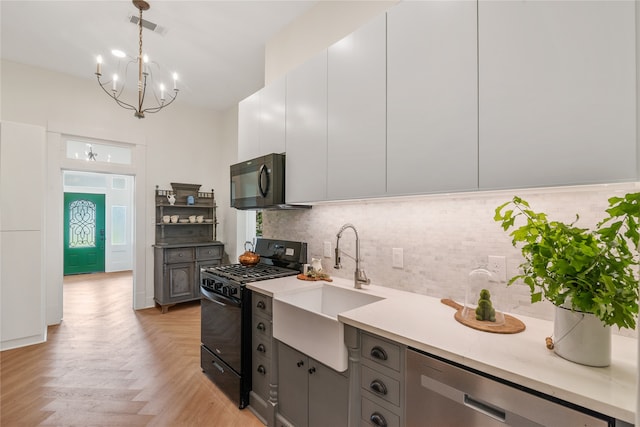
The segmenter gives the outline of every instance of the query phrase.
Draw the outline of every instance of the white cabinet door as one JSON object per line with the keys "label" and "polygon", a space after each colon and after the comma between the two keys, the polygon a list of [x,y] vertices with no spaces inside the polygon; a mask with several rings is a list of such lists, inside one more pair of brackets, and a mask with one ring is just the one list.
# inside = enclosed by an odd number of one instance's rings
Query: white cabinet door
{"label": "white cabinet door", "polygon": [[260,91],[260,122],[259,155],[265,155],[273,153],[281,153],[285,152],[285,106],[286,78],[282,77],[266,86]]}
{"label": "white cabinet door", "polygon": [[381,196],[386,192],[386,53],[386,16],[383,15],[328,48],[328,196],[329,200]]}
{"label": "white cabinet door", "polygon": [[388,12],[387,32],[388,48],[387,153],[388,193],[394,195],[478,189],[477,145],[477,6],[475,2],[455,0],[455,1],[402,2]]}
{"label": "white cabinet door", "polygon": [[46,334],[45,313],[45,294],[43,272],[43,252],[44,248],[43,231],[46,157],[45,129],[37,126],[3,122],[0,126],[0,215],[2,221],[0,225],[0,298],[0,350],[4,350],[45,341]]}
{"label": "white cabinet door", "polygon": [[301,203],[326,200],[327,194],[327,51],[320,54],[307,61],[287,75],[286,100],[287,111],[286,120],[286,203]]}
{"label": "white cabinet door", "polygon": [[238,106],[238,162],[249,160],[258,156],[259,151],[260,115],[260,90],[241,101]]}
{"label": "white cabinet door", "polygon": [[479,148],[480,188],[485,189],[627,181],[636,179],[635,103],[636,95],[635,7],[634,2],[617,1],[479,1]]}

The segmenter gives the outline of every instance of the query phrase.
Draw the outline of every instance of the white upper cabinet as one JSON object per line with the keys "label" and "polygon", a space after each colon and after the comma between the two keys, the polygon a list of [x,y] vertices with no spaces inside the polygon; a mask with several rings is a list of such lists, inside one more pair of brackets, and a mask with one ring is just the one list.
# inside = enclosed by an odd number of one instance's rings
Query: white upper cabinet
{"label": "white upper cabinet", "polygon": [[626,181],[637,179],[636,162],[636,85],[635,2],[628,1],[479,1],[479,146],[480,188],[487,189]]}
{"label": "white upper cabinet", "polygon": [[427,1],[423,2],[403,2],[388,11],[387,31],[388,55],[387,144],[388,194],[395,195],[478,189],[477,76],[477,2],[465,1]]}
{"label": "white upper cabinet", "polygon": [[285,152],[285,115],[286,78],[282,77],[272,82],[261,90],[260,111],[260,155],[264,155],[274,153],[281,153]]}
{"label": "white upper cabinet", "polygon": [[240,162],[257,157],[259,152],[259,137],[260,125],[259,121],[260,115],[260,90],[241,101],[238,106],[238,162]]}
{"label": "white upper cabinet", "polygon": [[386,17],[383,15],[328,48],[328,199],[332,200],[364,197],[383,196],[386,190]]}
{"label": "white upper cabinet", "polygon": [[242,161],[272,153],[283,153],[285,149],[285,112],[286,78],[282,77],[241,101],[238,107],[238,161]]}
{"label": "white upper cabinet", "polygon": [[327,195],[327,50],[307,61],[287,75],[286,100],[287,111],[286,120],[286,203],[299,203],[326,200]]}

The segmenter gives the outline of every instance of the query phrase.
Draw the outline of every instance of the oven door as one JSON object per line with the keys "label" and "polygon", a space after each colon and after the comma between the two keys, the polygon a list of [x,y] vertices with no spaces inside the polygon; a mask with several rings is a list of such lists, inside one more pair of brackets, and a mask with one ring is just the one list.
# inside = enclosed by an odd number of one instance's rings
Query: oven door
{"label": "oven door", "polygon": [[242,347],[242,315],[241,302],[235,299],[226,297],[209,291],[201,287],[200,290],[202,295],[201,306],[201,342],[210,352],[218,357],[237,373],[241,375],[242,363],[241,355]]}

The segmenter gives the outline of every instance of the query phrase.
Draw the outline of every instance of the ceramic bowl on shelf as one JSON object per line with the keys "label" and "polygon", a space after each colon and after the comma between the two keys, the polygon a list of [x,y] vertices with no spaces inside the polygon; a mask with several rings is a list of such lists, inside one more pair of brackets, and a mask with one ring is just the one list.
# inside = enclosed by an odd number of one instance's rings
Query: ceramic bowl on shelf
{"label": "ceramic bowl on shelf", "polygon": [[189,219],[179,219],[179,223],[185,224],[183,223],[188,223],[190,222]]}
{"label": "ceramic bowl on shelf", "polygon": [[213,221],[213,219],[209,218],[205,218],[204,221],[206,223],[212,223]]}

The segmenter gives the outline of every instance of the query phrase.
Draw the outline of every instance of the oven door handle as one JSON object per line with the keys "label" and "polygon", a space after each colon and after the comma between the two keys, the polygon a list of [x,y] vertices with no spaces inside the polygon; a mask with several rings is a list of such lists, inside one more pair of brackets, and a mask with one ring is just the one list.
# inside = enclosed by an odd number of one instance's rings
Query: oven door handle
{"label": "oven door handle", "polygon": [[215,294],[207,290],[200,286],[200,290],[203,296],[208,300],[217,304],[224,306],[231,305],[229,306],[240,307],[241,303],[231,298],[228,298],[222,295]]}

